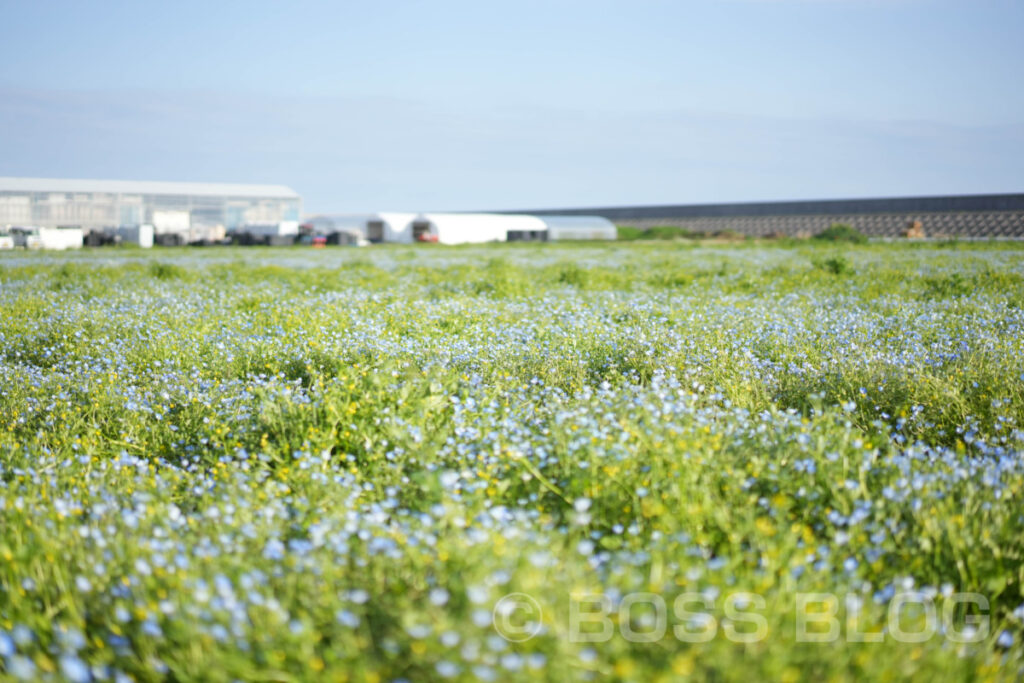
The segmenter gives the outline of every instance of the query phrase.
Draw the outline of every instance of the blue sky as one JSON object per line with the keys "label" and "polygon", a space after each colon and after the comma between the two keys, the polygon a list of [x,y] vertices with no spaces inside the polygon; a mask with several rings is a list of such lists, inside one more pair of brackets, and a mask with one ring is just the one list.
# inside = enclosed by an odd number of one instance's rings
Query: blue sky
{"label": "blue sky", "polygon": [[61,2],[0,0],[0,175],[275,183],[288,184],[303,195],[307,211],[499,209],[1024,191],[1024,4],[1018,0],[752,0],[439,2]]}

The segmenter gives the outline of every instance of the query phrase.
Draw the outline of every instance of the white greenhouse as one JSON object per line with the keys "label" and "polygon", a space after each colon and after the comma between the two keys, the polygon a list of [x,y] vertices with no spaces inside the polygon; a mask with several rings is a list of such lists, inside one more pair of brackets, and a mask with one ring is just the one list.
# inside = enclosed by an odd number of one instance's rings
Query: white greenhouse
{"label": "white greenhouse", "polygon": [[419,214],[403,213],[382,213],[372,215],[366,222],[366,236],[371,243],[392,242],[401,243],[432,242],[447,244],[530,241],[614,240],[617,236],[616,226],[606,219],[598,216],[540,216],[515,214],[463,213],[442,213],[428,212]]}
{"label": "white greenhouse", "polygon": [[121,226],[152,225],[158,242],[173,236],[179,242],[222,238],[224,231],[237,229],[251,223],[298,221],[301,211],[301,198],[288,187],[275,185],[26,178],[0,177],[0,225],[31,225],[43,227],[74,226],[89,231],[107,231]]}
{"label": "white greenhouse", "polygon": [[421,242],[436,242],[444,244],[458,244],[534,240],[544,240],[546,232],[546,226],[540,218],[533,216],[519,215],[454,213],[427,213],[418,215],[411,225],[412,233],[410,241]]}
{"label": "white greenhouse", "polygon": [[294,236],[299,234],[299,222],[295,220],[284,221],[249,223],[238,228],[236,232],[263,238],[273,237]]}
{"label": "white greenhouse", "polygon": [[365,238],[372,243],[409,243],[413,241],[412,222],[417,217],[415,213],[392,212],[371,214],[365,222]]}
{"label": "white greenhouse", "polygon": [[545,223],[547,230],[547,241],[598,240],[617,240],[617,228],[612,222],[602,216],[590,216],[546,215],[539,218]]}

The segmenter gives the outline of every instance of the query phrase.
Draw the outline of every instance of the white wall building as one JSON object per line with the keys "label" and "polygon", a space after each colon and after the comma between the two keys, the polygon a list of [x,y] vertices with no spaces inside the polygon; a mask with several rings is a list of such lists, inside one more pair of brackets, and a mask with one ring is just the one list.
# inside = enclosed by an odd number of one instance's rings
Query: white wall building
{"label": "white wall building", "polygon": [[124,244],[133,244],[143,248],[151,248],[154,244],[154,226],[146,224],[145,225],[125,226],[117,228],[114,232]]}
{"label": "white wall building", "polygon": [[84,231],[80,228],[61,227],[57,228],[49,227],[24,227],[16,226],[10,229],[14,246],[35,249],[60,250],[80,248],[84,245]]}

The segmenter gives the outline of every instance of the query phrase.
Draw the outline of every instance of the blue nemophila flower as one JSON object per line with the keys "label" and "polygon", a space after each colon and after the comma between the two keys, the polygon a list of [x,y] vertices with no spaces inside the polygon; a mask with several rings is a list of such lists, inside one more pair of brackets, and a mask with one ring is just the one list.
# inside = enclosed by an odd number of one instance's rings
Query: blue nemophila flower
{"label": "blue nemophila flower", "polygon": [[82,660],[75,656],[65,654],[60,657],[59,662],[61,673],[65,679],[74,683],[85,683],[91,679],[90,671],[88,667]]}
{"label": "blue nemophila flower", "polygon": [[446,660],[442,660],[436,664],[435,669],[439,675],[445,678],[449,678],[457,676],[460,671],[460,667],[454,663]]}
{"label": "blue nemophila flower", "polygon": [[36,640],[31,629],[22,624],[16,624],[11,631],[11,637],[15,644],[20,648],[26,648]]}
{"label": "blue nemophila flower", "polygon": [[349,628],[357,628],[360,624],[360,619],[352,612],[348,610],[338,610],[335,615],[336,621],[340,624]]}
{"label": "blue nemophila flower", "polygon": [[14,655],[7,661],[7,670],[14,679],[27,681],[35,678],[37,669],[33,661],[24,655]]}
{"label": "blue nemophila flower", "polygon": [[430,602],[436,606],[444,606],[449,601],[449,592],[442,588],[435,588],[430,591],[429,596]]}
{"label": "blue nemophila flower", "polygon": [[279,560],[283,558],[285,553],[285,546],[279,539],[273,538],[268,540],[263,550],[263,556],[270,560]]}
{"label": "blue nemophila flower", "polygon": [[0,631],[0,657],[11,657],[16,651],[16,647],[13,639],[5,632]]}

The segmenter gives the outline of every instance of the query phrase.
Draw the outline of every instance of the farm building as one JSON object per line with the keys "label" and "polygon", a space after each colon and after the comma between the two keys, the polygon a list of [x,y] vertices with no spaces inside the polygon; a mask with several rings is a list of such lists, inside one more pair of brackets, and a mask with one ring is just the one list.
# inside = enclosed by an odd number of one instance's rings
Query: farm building
{"label": "farm building", "polygon": [[417,216],[413,213],[390,212],[372,214],[365,222],[365,238],[372,243],[409,243],[413,241],[412,222]]}
{"label": "farm building", "polygon": [[644,229],[659,226],[673,226],[709,234],[727,231],[753,236],[806,236],[818,233],[834,223],[848,224],[871,237],[894,238],[904,235],[910,228],[927,237],[991,239],[1024,238],[1024,193],[1012,194],[962,195],[911,197],[675,205],[534,210],[526,212],[546,218],[550,216],[600,216],[618,225]]}
{"label": "farm building", "polygon": [[301,209],[301,199],[292,189],[283,186],[207,183],[22,178],[1,177],[0,182],[0,225],[30,225],[48,228],[71,226],[82,228],[85,232],[110,230],[123,226],[152,225],[157,237],[174,235],[176,243],[223,237],[224,231],[237,229],[247,224],[289,221],[298,221]]}
{"label": "farm building", "polygon": [[411,225],[412,241],[425,242],[438,242],[444,244],[455,244],[534,240],[544,240],[547,229],[545,223],[536,216],[516,215],[446,213],[427,213],[416,216]]}
{"label": "farm building", "polygon": [[430,212],[421,214],[401,213],[384,213],[371,215],[366,222],[366,237],[371,242],[393,242],[397,243],[434,242],[445,244],[487,243],[485,242],[616,239],[616,228],[610,221],[598,216],[538,216],[489,213],[443,213]]}
{"label": "farm building", "polygon": [[573,216],[554,215],[540,217],[547,229],[546,240],[551,241],[596,240],[617,240],[617,230],[615,225],[607,219],[600,216]]}

